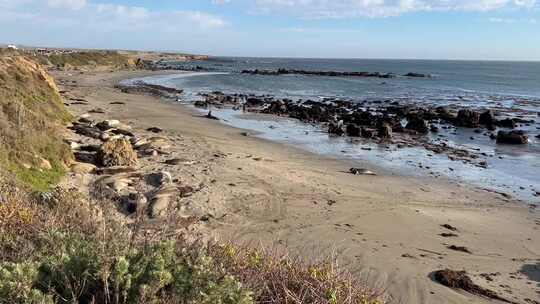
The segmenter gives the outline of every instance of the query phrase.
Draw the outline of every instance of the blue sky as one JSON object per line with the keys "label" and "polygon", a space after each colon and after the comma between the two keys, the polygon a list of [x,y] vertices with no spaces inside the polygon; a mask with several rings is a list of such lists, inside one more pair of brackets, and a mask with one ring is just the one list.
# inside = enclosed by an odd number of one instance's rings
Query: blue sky
{"label": "blue sky", "polygon": [[212,55],[249,56],[355,58],[481,59],[490,60],[540,60],[540,0],[280,0],[10,0],[0,0],[0,42],[32,45],[153,50],[173,50]]}

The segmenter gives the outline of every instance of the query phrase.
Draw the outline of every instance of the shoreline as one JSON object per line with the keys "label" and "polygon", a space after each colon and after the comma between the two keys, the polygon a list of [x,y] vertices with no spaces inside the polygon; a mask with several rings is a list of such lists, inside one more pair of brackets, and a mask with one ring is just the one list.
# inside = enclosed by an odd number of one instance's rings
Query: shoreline
{"label": "shoreline", "polygon": [[[202,224],[209,233],[278,246],[285,244],[294,251],[301,252],[314,247],[335,249],[345,262],[359,268],[357,273],[372,284],[381,284],[394,296],[397,303],[495,303],[448,289],[431,281],[428,276],[431,272],[445,267],[468,270],[478,284],[497,291],[507,298],[518,297],[521,304],[525,298],[534,299],[538,291],[532,286],[539,283],[526,284],[526,275],[519,280],[510,278],[525,265],[537,263],[540,252],[537,230],[540,224],[537,212],[515,203],[506,203],[499,196],[474,189],[468,186],[450,184],[440,180],[408,178],[397,176],[354,176],[345,172],[350,166],[347,161],[332,159],[283,144],[253,137],[242,136],[242,130],[202,118],[193,110],[181,105],[162,102],[155,98],[121,93],[113,85],[126,77],[165,74],[152,72],[118,72],[114,73],[90,73],[72,76],[56,72],[56,78],[75,80],[76,84],[64,87],[77,96],[87,98],[89,105],[73,105],[68,108],[75,114],[85,113],[93,107],[104,108],[105,114],[96,116],[128,121],[138,129],[156,126],[164,129],[166,134],[177,134],[198,145],[192,147],[186,146],[182,154],[202,154],[204,162],[194,168],[201,175],[207,165],[208,181],[216,180],[199,199],[198,206],[211,216],[209,221]],[[455,239],[441,238],[438,234],[445,231],[439,226],[448,223],[459,228],[459,237]],[[456,253],[445,248],[444,243],[468,246],[474,254]],[[492,283],[482,279],[481,273],[499,272]],[[510,286],[513,293],[508,295],[500,285]],[[115,101],[126,102],[123,106],[110,106]]]}
{"label": "shoreline", "polygon": [[[394,131],[394,137],[389,140],[379,140],[375,138],[363,139],[364,135],[356,137],[346,136],[322,137],[317,134],[325,131],[320,123],[315,127],[310,123],[288,117],[286,113],[273,113],[274,109],[278,107],[279,100],[272,97],[272,101],[264,103],[271,108],[264,114],[259,113],[256,106],[249,106],[246,113],[230,110],[239,107],[232,102],[214,103],[213,99],[224,97],[236,99],[237,94],[205,93],[203,104],[207,104],[207,108],[202,108],[195,103],[196,111],[205,112],[210,108],[222,118],[225,124],[258,132],[257,137],[297,146],[302,149],[328,157],[347,160],[353,165],[369,166],[378,170],[406,177],[438,178],[457,183],[466,183],[482,190],[499,194],[505,198],[519,199],[526,204],[540,204],[540,198],[537,189],[540,185],[531,178],[529,170],[524,177],[520,176],[518,181],[510,172],[517,161],[522,167],[531,164],[521,163],[518,155],[529,148],[521,146],[493,145],[492,140],[486,136],[491,132],[485,129],[479,134],[484,126],[473,128],[460,128],[458,137],[452,124],[437,123],[436,132],[419,137],[415,135],[401,134],[403,130]],[[177,87],[170,79],[175,79],[174,74],[168,76],[135,78],[137,80],[167,87]],[[261,117],[276,121],[275,125],[263,126],[258,119],[249,119],[249,117]],[[210,73],[197,74],[187,71],[183,77],[204,76]],[[532,147],[537,144],[531,142],[531,153],[538,153]],[[530,141],[537,141],[532,134]],[[299,132],[287,132],[294,128]],[[448,112],[443,116],[451,116]],[[280,121],[284,122],[281,127]],[[260,97],[249,97],[255,99]]]}

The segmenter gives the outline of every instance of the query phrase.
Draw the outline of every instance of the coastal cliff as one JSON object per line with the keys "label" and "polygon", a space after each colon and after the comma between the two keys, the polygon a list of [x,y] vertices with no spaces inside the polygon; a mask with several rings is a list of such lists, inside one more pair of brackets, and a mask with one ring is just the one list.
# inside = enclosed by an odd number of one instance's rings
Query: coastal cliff
{"label": "coastal cliff", "polygon": [[66,167],[65,163],[71,158],[71,153],[66,145],[62,141],[60,134],[62,126],[70,120],[71,116],[64,107],[57,87],[54,81],[41,66],[27,57],[15,54],[0,56],[0,130],[1,139],[0,152],[1,157],[0,166],[2,170],[12,173],[25,185],[37,190],[45,190],[52,184],[58,182]]}

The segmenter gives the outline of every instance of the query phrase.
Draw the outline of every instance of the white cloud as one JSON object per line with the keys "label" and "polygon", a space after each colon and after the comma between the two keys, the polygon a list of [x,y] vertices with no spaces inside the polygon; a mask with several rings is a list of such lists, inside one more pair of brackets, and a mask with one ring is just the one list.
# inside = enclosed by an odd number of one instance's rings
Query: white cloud
{"label": "white cloud", "polygon": [[47,0],[47,4],[51,7],[56,8],[66,8],[76,10],[81,9],[87,5],[86,0]]}
{"label": "white cloud", "polygon": [[[198,42],[204,52],[208,52],[213,49],[215,40],[207,37],[218,37],[227,30],[228,23],[219,16],[195,10],[155,10],[148,7],[130,6],[107,3],[107,0],[0,0],[0,35],[2,42],[8,41],[14,43],[32,45],[67,46],[107,48],[157,49],[163,47],[173,50],[188,50],[195,45],[188,45],[185,41],[189,40]],[[206,37],[208,41],[198,41]]]}
{"label": "white cloud", "polygon": [[517,23],[536,24],[538,23],[537,19],[531,18],[524,18],[520,19],[512,18],[503,18],[493,17],[488,19],[490,22],[495,23],[513,24]]}
{"label": "white cloud", "polygon": [[279,12],[293,14],[305,18],[325,18],[362,17],[381,17],[394,16],[410,12],[431,11],[490,11],[505,8],[531,8],[537,5],[537,0],[255,0],[256,9],[262,12]]}

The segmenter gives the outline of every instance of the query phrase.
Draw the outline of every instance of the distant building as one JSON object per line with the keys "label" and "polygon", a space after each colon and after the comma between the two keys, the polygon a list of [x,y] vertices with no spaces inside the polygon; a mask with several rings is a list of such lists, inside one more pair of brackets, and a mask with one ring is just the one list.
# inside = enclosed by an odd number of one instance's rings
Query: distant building
{"label": "distant building", "polygon": [[18,50],[18,47],[15,45],[8,45],[7,48],[9,49]]}

